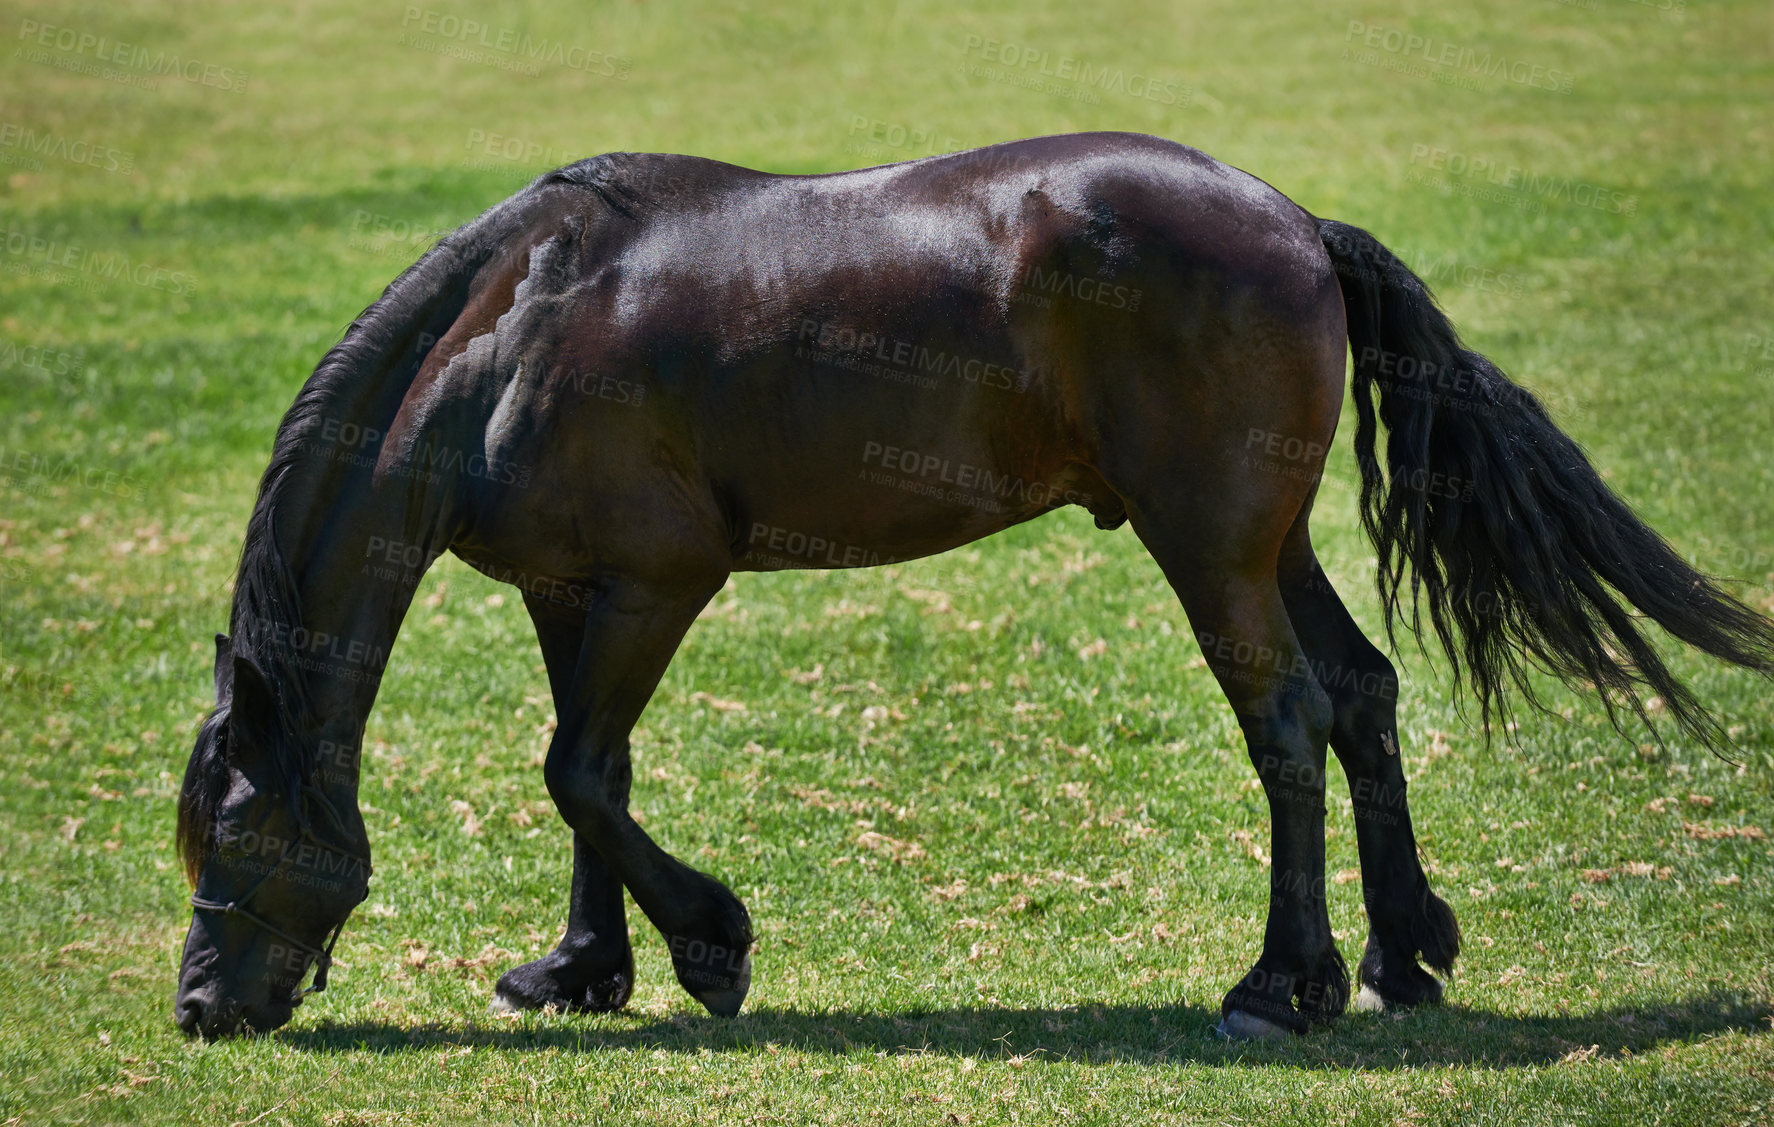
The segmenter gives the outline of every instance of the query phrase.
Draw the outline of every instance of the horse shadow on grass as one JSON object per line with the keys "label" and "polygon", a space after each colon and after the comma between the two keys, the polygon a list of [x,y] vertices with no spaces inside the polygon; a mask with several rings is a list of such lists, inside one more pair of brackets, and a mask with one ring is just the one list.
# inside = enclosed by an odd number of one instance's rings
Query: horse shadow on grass
{"label": "horse shadow on grass", "polygon": [[1597,1058],[1631,1058],[1674,1044],[1695,1043],[1728,1033],[1768,1036],[1774,1012],[1762,1001],[1716,990],[1663,1004],[1557,1015],[1513,1016],[1449,1005],[1411,1012],[1346,1014],[1333,1028],[1279,1042],[1231,1042],[1215,1033],[1219,1008],[1196,1005],[1100,1005],[1023,1009],[992,1007],[880,1013],[759,1008],[728,1020],[685,1011],[663,1018],[625,1015],[485,1017],[459,1024],[328,1023],[276,1033],[285,1044],[317,1052],[401,1053],[446,1047],[534,1050],[661,1049],[683,1053],[779,1048],[838,1055],[856,1052],[1100,1063],[1286,1064],[1297,1067],[1379,1069],[1444,1065],[1509,1068]]}

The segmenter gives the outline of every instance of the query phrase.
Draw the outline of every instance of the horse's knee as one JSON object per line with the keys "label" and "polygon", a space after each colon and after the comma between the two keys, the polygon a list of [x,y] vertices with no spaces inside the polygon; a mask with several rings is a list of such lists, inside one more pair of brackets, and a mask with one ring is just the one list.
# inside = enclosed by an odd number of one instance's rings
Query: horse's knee
{"label": "horse's knee", "polygon": [[551,798],[565,819],[583,834],[587,827],[607,826],[626,811],[631,779],[631,768],[625,747],[587,754],[572,750],[557,748],[550,751],[544,765],[544,780]]}

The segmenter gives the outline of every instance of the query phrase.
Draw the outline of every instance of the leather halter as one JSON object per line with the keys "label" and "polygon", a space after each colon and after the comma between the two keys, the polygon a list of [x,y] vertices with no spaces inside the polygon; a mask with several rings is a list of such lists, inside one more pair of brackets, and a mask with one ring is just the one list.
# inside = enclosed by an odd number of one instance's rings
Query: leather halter
{"label": "leather halter", "polygon": [[[300,988],[301,976],[289,1000],[292,1004],[299,1003],[305,995],[324,991],[332,959],[332,951],[350,914],[350,910],[333,930],[324,947],[317,947],[297,938],[246,907],[265,884],[283,868],[298,842],[303,841],[357,864],[366,874],[365,891],[352,906],[352,910],[368,896],[367,878],[373,872],[369,860],[352,851],[327,843],[316,836],[304,805],[302,812],[300,836],[286,844],[277,862],[241,897],[228,902],[210,900],[193,893],[189,902],[196,909],[240,917],[284,941],[314,960],[317,968],[313,984],[305,989]],[[348,832],[337,810],[318,788],[305,783],[302,788],[303,799],[317,801],[332,823],[342,832]]]}

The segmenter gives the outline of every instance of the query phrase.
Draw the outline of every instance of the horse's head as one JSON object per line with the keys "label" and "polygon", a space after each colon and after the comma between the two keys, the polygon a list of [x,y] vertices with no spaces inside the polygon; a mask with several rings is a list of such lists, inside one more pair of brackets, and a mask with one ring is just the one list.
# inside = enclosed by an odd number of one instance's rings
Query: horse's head
{"label": "horse's head", "polygon": [[274,749],[274,740],[291,739],[266,676],[250,658],[234,655],[229,639],[218,634],[215,673],[217,707],[202,726],[185,776],[178,817],[178,844],[193,891],[193,917],[184,948],[175,1001],[175,1020],[188,1033],[218,1036],[243,1030],[268,1031],[285,1023],[301,1000],[300,985],[310,967],[319,964],[315,988],[323,988],[332,939],[366,891],[369,873],[367,843],[354,807],[343,813]]}

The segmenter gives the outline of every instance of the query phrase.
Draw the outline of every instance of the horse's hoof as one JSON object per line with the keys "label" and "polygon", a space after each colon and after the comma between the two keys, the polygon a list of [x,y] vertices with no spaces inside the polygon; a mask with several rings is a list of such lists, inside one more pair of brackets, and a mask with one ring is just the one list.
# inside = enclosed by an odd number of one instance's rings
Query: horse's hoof
{"label": "horse's hoof", "polygon": [[746,991],[729,991],[707,992],[696,996],[698,1001],[702,1003],[711,1015],[728,1018],[737,1016],[746,996]]}
{"label": "horse's hoof", "polygon": [[1352,1003],[1353,1008],[1362,1012],[1380,1013],[1386,1009],[1386,1001],[1372,986],[1364,983]]}
{"label": "horse's hoof", "polygon": [[1371,997],[1379,1004],[1372,1008],[1405,1009],[1440,1003],[1444,992],[1444,985],[1415,961],[1412,955],[1384,949],[1375,937],[1371,936],[1358,972],[1358,979],[1362,985],[1361,998]]}
{"label": "horse's hoof", "polygon": [[721,1017],[732,1017],[737,1015],[748,993],[751,979],[751,959],[747,953],[736,973],[720,974],[697,970],[680,970],[678,976],[681,984],[713,1015]]}
{"label": "horse's hoof", "polygon": [[1241,1041],[1264,1040],[1280,1041],[1289,1039],[1293,1035],[1289,1029],[1283,1026],[1240,1010],[1234,1010],[1224,1016],[1215,1031],[1228,1039]]}
{"label": "horse's hoof", "polygon": [[488,1009],[497,1015],[531,1010],[582,1013],[608,1012],[622,1008],[630,998],[632,977],[632,959],[625,950],[625,970],[596,976],[587,984],[572,965],[556,953],[509,971],[498,980]]}

